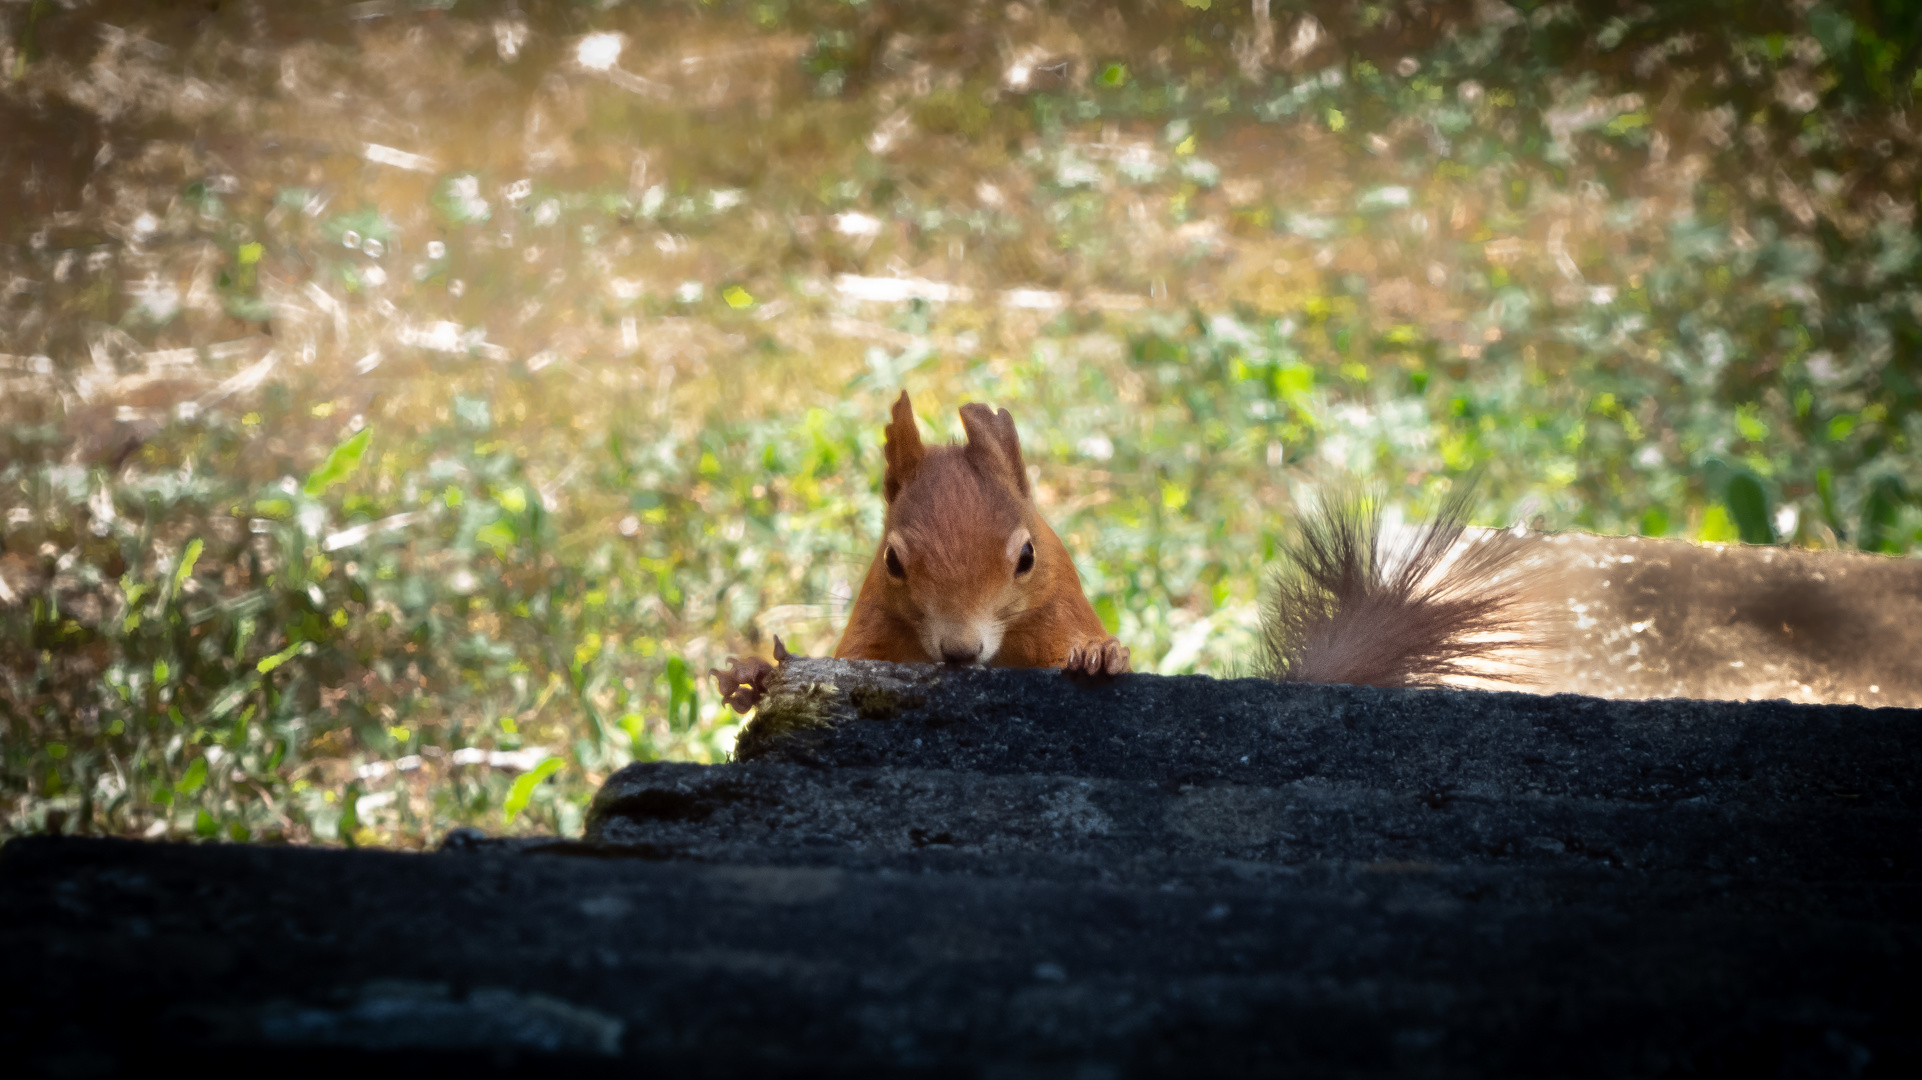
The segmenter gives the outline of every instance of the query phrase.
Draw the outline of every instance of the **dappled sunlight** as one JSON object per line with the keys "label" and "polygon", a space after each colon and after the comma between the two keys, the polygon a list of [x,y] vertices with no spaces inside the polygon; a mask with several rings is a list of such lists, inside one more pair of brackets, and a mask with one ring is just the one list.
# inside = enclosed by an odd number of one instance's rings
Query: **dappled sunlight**
{"label": "dappled sunlight", "polygon": [[[1922,548],[1916,204],[1922,161],[1888,28],[1852,24],[1827,7],[1727,17],[1572,4],[1405,3],[1299,13],[1218,1],[1103,8],[807,2],[560,6],[458,1],[185,7],[88,0],[0,6],[0,503],[7,830],[69,824],[124,833],[426,844],[456,823],[575,832],[592,786],[633,758],[722,759],[739,728],[702,674],[732,652],[831,649],[880,527],[880,439],[888,401],[908,388],[935,438],[957,438],[956,406],[985,399],[1013,412],[1044,512],[1075,556],[1090,599],[1146,671],[1234,673],[1253,656],[1261,581],[1299,501],[1320,487],[1373,486],[1413,517],[1476,472],[1482,524],[1906,553]],[[1758,681],[1636,682],[1599,645],[1587,680],[1542,689],[1775,696],[1807,681],[1785,667]],[[1861,694],[1841,669],[1808,699]]]}

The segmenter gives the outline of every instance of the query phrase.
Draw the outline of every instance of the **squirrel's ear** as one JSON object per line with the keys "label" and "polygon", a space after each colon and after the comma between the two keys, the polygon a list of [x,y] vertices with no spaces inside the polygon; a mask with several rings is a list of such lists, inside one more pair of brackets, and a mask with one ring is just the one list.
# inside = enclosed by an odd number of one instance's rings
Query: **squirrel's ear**
{"label": "squirrel's ear", "polygon": [[960,414],[967,437],[966,457],[981,472],[1004,471],[1023,497],[1030,497],[1029,485],[1013,418],[1007,410],[995,410],[981,403],[970,403],[961,407]]}
{"label": "squirrel's ear", "polygon": [[892,419],[886,430],[886,467],[884,479],[884,499],[891,504],[905,486],[912,481],[922,462],[925,452],[908,394],[904,390],[893,406]]}

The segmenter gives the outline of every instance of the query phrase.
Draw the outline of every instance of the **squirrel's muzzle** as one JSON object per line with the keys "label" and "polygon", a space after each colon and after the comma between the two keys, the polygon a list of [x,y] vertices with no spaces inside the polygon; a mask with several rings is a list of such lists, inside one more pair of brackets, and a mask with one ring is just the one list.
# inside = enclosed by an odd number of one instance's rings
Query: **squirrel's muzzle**
{"label": "squirrel's muzzle", "polygon": [[976,618],[935,618],[929,620],[923,631],[922,648],[931,660],[952,665],[984,665],[992,661],[1000,646],[1002,638],[1001,627],[991,620]]}
{"label": "squirrel's muzzle", "polygon": [[948,643],[944,642],[941,648],[941,660],[945,663],[957,665],[967,665],[976,663],[980,658],[982,650],[979,643],[967,644]]}

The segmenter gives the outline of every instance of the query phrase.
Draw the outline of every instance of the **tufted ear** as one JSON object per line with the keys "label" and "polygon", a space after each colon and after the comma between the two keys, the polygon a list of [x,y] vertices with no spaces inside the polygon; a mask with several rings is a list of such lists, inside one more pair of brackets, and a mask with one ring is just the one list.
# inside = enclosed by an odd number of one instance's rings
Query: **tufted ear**
{"label": "tufted ear", "polygon": [[968,460],[983,475],[1004,475],[1024,498],[1030,497],[1029,484],[1013,419],[1007,410],[995,410],[981,403],[970,403],[961,407],[960,415],[967,438],[965,453]]}
{"label": "tufted ear", "polygon": [[892,408],[892,419],[886,430],[886,468],[884,476],[884,498],[890,505],[913,479],[926,455],[908,393],[904,390]]}

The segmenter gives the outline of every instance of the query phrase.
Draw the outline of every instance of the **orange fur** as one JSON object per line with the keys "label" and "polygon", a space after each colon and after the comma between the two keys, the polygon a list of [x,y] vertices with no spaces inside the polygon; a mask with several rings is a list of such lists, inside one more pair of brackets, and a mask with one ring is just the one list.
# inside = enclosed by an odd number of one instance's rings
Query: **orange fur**
{"label": "orange fur", "polygon": [[[1114,675],[1128,671],[1129,653],[1100,624],[1061,541],[1035,511],[1012,416],[977,403],[961,407],[966,444],[931,448],[923,445],[907,393],[896,401],[887,430],[884,534],[834,656],[901,662],[977,663],[1001,667],[1062,667],[1073,673]],[[1377,508],[1352,499],[1330,501],[1302,519],[1300,540],[1288,546],[1264,620],[1263,675],[1283,681],[1429,687],[1466,677],[1497,681],[1513,677],[1487,665],[1539,645],[1539,623],[1516,581],[1522,551],[1511,536],[1494,535],[1461,545],[1467,521],[1467,485],[1400,551],[1384,551]],[[762,696],[771,665],[757,658],[730,659],[729,669],[713,672],[730,704],[745,712]],[[1022,544],[1032,544],[1033,567],[1024,571],[1019,559]]]}
{"label": "orange fur", "polygon": [[[928,448],[922,443],[908,394],[896,401],[887,434],[884,494],[887,504],[882,541],[862,584],[835,657],[913,662],[977,663],[1000,667],[1063,667],[1086,674],[1119,674],[1127,670],[1128,652],[1105,629],[1085,596],[1065,547],[1035,510],[1012,415],[974,402],[959,410],[968,439],[963,445]],[[1023,544],[1031,545],[1032,568],[1023,569]]]}

